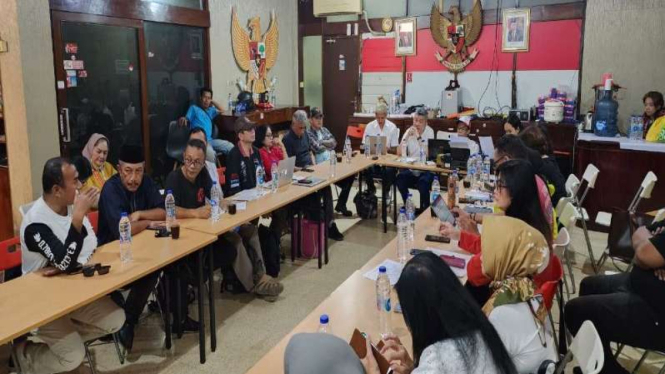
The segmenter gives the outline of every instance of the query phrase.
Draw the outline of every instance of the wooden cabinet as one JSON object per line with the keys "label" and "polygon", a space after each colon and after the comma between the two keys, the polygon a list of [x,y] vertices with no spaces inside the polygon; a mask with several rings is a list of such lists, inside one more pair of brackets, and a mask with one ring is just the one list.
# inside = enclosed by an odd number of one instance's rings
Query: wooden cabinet
{"label": "wooden cabinet", "polygon": [[[277,107],[273,109],[263,110],[256,110],[246,115],[248,119],[254,122],[258,125],[270,125],[273,131],[279,131],[288,129],[294,112],[301,109],[309,113],[309,106],[303,107]],[[227,111],[216,117],[214,121],[219,133],[219,138],[227,140],[233,143],[237,143],[237,137],[235,133],[234,126],[235,121],[240,117]]]}

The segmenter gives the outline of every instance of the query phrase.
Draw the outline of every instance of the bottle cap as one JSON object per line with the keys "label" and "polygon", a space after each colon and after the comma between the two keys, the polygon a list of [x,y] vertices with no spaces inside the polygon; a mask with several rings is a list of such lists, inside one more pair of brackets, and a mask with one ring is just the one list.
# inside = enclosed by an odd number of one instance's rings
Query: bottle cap
{"label": "bottle cap", "polygon": [[127,217],[128,215],[128,213],[126,212],[122,212],[121,215],[121,217]]}
{"label": "bottle cap", "polygon": [[216,183],[218,182],[214,180],[212,183],[214,185],[218,184]]}
{"label": "bottle cap", "polygon": [[323,324],[328,324],[329,322],[329,316],[326,314],[324,314],[320,316],[320,323]]}
{"label": "bottle cap", "polygon": [[400,209],[400,213],[405,213],[406,211],[405,207],[401,207]]}
{"label": "bottle cap", "polygon": [[408,193],[407,197],[408,195],[408,197],[412,197],[412,193]]}
{"label": "bottle cap", "polygon": [[167,195],[170,194],[172,194],[172,190],[169,189],[166,191]]}
{"label": "bottle cap", "polygon": [[379,273],[386,273],[386,267],[384,266],[380,266],[379,269]]}

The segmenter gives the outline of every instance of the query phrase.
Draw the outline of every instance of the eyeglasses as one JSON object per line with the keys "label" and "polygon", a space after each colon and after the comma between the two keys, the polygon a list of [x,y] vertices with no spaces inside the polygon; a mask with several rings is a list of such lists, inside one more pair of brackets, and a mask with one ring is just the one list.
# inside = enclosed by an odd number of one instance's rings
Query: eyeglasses
{"label": "eyeglasses", "polygon": [[201,167],[204,163],[203,161],[197,160],[193,160],[185,157],[184,162],[187,166],[192,166],[196,168]]}
{"label": "eyeglasses", "polygon": [[84,277],[93,277],[96,271],[99,275],[105,275],[109,273],[111,265],[104,265],[104,266],[99,263],[96,263],[96,264],[84,266],[82,270]]}

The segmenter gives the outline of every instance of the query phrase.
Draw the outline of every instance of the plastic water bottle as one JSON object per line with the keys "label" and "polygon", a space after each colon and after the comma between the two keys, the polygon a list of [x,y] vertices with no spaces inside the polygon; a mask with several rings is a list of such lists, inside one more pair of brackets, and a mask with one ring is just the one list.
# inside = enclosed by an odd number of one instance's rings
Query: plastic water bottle
{"label": "plastic water bottle", "polygon": [[272,161],[271,172],[271,191],[272,193],[276,193],[278,188],[279,182],[279,174],[278,165],[276,161]]}
{"label": "plastic water bottle", "polygon": [[256,187],[263,187],[265,180],[265,172],[263,168],[259,165],[257,165],[256,170]]}
{"label": "plastic water bottle", "polygon": [[430,199],[430,203],[433,204],[434,202],[440,194],[440,190],[441,190],[438,176],[435,176],[431,186]]}
{"label": "plastic water bottle", "polygon": [[370,144],[369,137],[367,136],[365,136],[364,147],[364,154],[366,159],[370,158]]}
{"label": "plastic water bottle", "polygon": [[320,333],[327,333],[331,334],[332,330],[330,324],[329,316],[326,314],[322,314],[320,317],[320,323],[317,331]]}
{"label": "plastic water bottle", "polygon": [[211,189],[211,216],[210,218],[213,223],[219,221],[221,214],[221,210],[220,206],[222,198],[223,198],[221,190],[218,185],[217,181],[213,181],[213,185]]}
{"label": "plastic water bottle", "polygon": [[406,140],[403,140],[400,145],[401,149],[401,157],[403,158],[407,158],[408,156],[408,146]]}
{"label": "plastic water bottle", "polygon": [[132,261],[132,253],[131,244],[132,240],[131,227],[131,223],[127,213],[122,211],[121,218],[119,222],[119,232],[120,254],[121,263],[125,264]]}
{"label": "plastic water bottle", "polygon": [[482,175],[482,179],[483,183],[489,183],[490,181],[490,175],[491,163],[489,157],[485,157],[483,161]]}
{"label": "plastic water bottle", "polygon": [[455,194],[458,195],[459,193],[459,183],[456,183],[460,181],[459,174],[459,169],[456,168],[453,172],[453,176],[455,179]]}
{"label": "plastic water bottle", "polygon": [[397,223],[397,233],[398,237],[397,250],[397,257],[401,263],[405,263],[407,255],[408,247],[410,243],[410,226],[411,226],[404,207],[402,207],[398,216]]}
{"label": "plastic water bottle", "polygon": [[390,281],[386,272],[386,268],[383,266],[379,266],[379,274],[376,283],[376,291],[377,307],[379,315],[380,336],[384,337],[391,333],[390,320],[390,313],[392,308],[391,303],[391,288]]}
{"label": "plastic water bottle", "polygon": [[383,143],[380,141],[379,141],[376,148],[377,156],[382,156],[383,152]]}
{"label": "plastic water bottle", "polygon": [[173,195],[172,190],[167,190],[166,198],[165,199],[166,221],[167,229],[170,231],[173,224],[176,220],[176,209],[175,200]]}
{"label": "plastic water bottle", "polygon": [[344,146],[346,162],[349,163],[351,163],[352,154],[352,150],[350,138],[347,135],[345,142],[345,146]]}
{"label": "plastic water bottle", "polygon": [[632,140],[642,140],[644,136],[643,132],[644,130],[643,120],[641,116],[637,115],[632,115],[630,119],[629,138]]}
{"label": "plastic water bottle", "polygon": [[409,193],[407,199],[405,203],[405,210],[406,216],[408,223],[407,232],[407,236],[408,240],[406,248],[407,252],[410,248],[410,245],[414,244],[415,236],[415,221],[416,215],[415,208],[415,204],[411,193]]}
{"label": "plastic water bottle", "polygon": [[476,164],[475,168],[476,172],[476,188],[479,190],[483,189],[482,188],[482,178],[483,160],[482,155],[478,154],[475,159]]}
{"label": "plastic water bottle", "polygon": [[330,178],[334,178],[336,175],[336,170],[337,158],[336,154],[334,150],[330,150],[332,151],[329,151],[329,163],[330,167],[329,174]]}
{"label": "plastic water bottle", "polygon": [[422,139],[420,144],[419,155],[419,161],[421,164],[425,164],[427,160],[426,149],[426,144],[424,139]]}
{"label": "plastic water bottle", "polygon": [[467,163],[467,179],[471,185],[472,190],[475,177],[475,163],[474,159],[475,155],[471,155],[468,160]]}
{"label": "plastic water bottle", "polygon": [[234,100],[233,102],[232,94],[230,93],[228,94],[227,105],[227,109],[232,112],[233,112]]}

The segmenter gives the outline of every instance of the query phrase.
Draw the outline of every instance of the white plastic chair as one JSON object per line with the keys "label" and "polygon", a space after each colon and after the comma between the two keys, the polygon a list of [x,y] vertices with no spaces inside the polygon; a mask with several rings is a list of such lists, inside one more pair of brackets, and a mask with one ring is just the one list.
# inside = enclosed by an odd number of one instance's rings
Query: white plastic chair
{"label": "white plastic chair", "polygon": [[[656,175],[653,172],[649,171],[645,177],[633,199],[628,207],[628,212],[635,212],[638,206],[642,199],[650,199],[652,191],[658,179]],[[612,214],[605,212],[598,212],[596,219],[596,223],[603,226],[608,227],[611,225]]]}
{"label": "white plastic chair", "polygon": [[583,374],[596,374],[600,372],[604,364],[604,353],[602,343],[595,327],[591,321],[587,320],[582,325],[572,342],[566,355],[562,360],[556,371],[557,374],[563,373],[566,365],[574,356]]}
{"label": "white plastic chair", "polygon": [[[568,230],[564,227],[559,231],[556,239],[553,244],[553,248],[555,253],[559,258],[563,262],[565,262],[568,270],[568,276],[570,279],[570,283],[572,284],[573,294],[575,293],[575,282],[571,264],[568,258],[567,254],[571,239]],[[569,298],[571,294],[565,272],[564,273],[563,281],[567,295]]]}
{"label": "white plastic chair", "polygon": [[653,223],[657,223],[664,220],[662,219],[665,219],[665,208],[663,208],[658,211],[653,221]]}
{"label": "white plastic chair", "polygon": [[25,216],[34,204],[35,203],[34,201],[20,206],[19,208],[20,214],[21,212],[22,217],[26,217]]}
{"label": "white plastic chair", "polygon": [[571,180],[571,192],[574,192],[571,198],[573,203],[579,212],[583,231],[588,251],[590,261],[595,274],[598,271],[596,262],[586,224],[586,222],[589,218],[587,211],[583,206],[583,202],[588,194],[589,190],[594,189],[599,173],[599,169],[592,164],[589,164],[585,170],[582,179],[582,181],[586,182],[586,187],[583,192],[581,197],[578,198],[579,187],[582,185],[580,184],[574,189],[575,180]]}
{"label": "white plastic chair", "polygon": [[570,247],[570,234],[576,226],[577,221],[581,219],[579,212],[571,202],[567,202],[561,210],[558,219],[563,227],[559,231],[556,242],[553,245],[556,251],[557,246],[562,247],[563,249],[563,253],[560,258],[566,266],[568,279],[566,279],[566,275],[564,271],[564,285],[569,296],[576,293],[576,284],[571,262],[567,254],[568,250]]}

